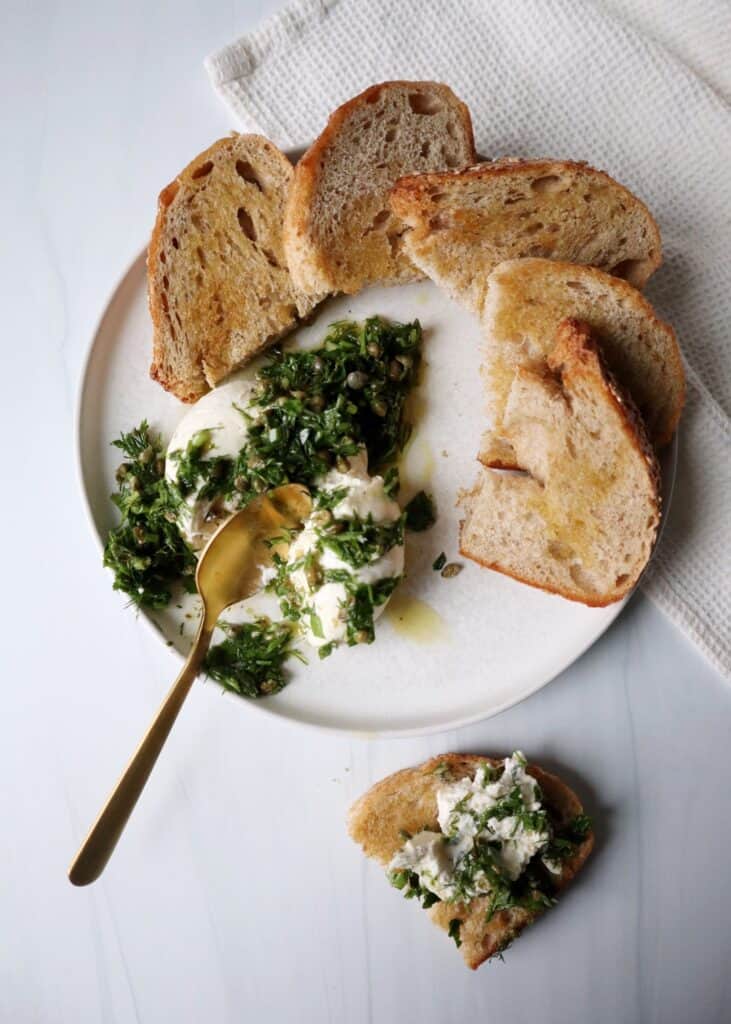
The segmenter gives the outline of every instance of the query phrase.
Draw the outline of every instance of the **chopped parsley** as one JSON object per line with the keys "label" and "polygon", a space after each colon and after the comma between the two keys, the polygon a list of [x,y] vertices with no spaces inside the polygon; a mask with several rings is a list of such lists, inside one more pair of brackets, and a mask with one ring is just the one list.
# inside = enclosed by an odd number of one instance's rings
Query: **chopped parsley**
{"label": "chopped parsley", "polygon": [[405,505],[406,529],[412,532],[422,532],[433,526],[436,521],[436,512],[433,498],[422,489]]}
{"label": "chopped parsley", "polygon": [[118,491],[111,496],[121,515],[120,524],[110,531],[104,549],[104,565],[114,571],[114,589],[124,591],[135,605],[155,609],[163,608],[170,602],[174,585],[181,582],[188,590],[194,590],[195,555],[180,534],[177,524],[177,517],[180,500],[179,494],[165,479],[164,454],[159,438],[151,432],[145,420],[136,428],[112,442],[126,457],[117,470]]}
{"label": "chopped parsley", "polygon": [[445,566],[447,561],[445,552],[441,552],[435,560],[432,565],[432,569],[435,571],[441,571]]}
{"label": "chopped parsley", "polygon": [[[408,440],[411,428],[405,417],[405,401],[418,376],[423,332],[418,321],[401,325],[375,316],[360,323],[344,320],[331,325],[320,348],[303,352],[274,349],[257,375],[254,396],[246,408],[238,409],[248,429],[241,449],[235,457],[213,455],[214,429],[199,430],[183,450],[168,454],[175,467],[175,481],[165,479],[165,450],[145,422],[113,443],[126,455],[118,471],[119,490],[111,497],[121,512],[121,523],[108,534],[103,563],[115,572],[114,588],[125,591],[137,605],[160,610],[169,603],[177,583],[194,592],[196,557],[179,530],[181,508],[194,501],[220,502],[222,509],[243,508],[253,497],[288,482],[308,485],[325,522],[319,540],[320,551],[327,548],[356,571],[403,542],[406,514],[391,524],[356,518],[334,520],[332,513],[346,492],[320,490],[316,482],[332,468],[347,472],[349,459],[366,449],[370,471],[383,473],[386,496],[394,498],[399,490],[399,470],[393,463]],[[287,578],[292,572],[274,557],[279,571],[271,587],[278,596],[286,622],[277,626],[258,620],[240,627],[229,627],[226,639],[210,651],[206,671],[227,688],[248,697],[276,691],[285,683],[283,664],[290,653],[291,624],[306,616],[313,635],[325,635],[317,616],[294,592]],[[400,579],[394,576],[367,585],[344,573],[348,605],[347,643],[372,642],[374,611],[387,600]],[[315,558],[305,567],[323,582],[334,580],[337,570],[322,574]],[[320,658],[330,654],[333,643],[319,647]]]}
{"label": "chopped parsley", "polygon": [[281,690],[286,683],[285,662],[292,655],[304,661],[301,654],[292,647],[292,628],[287,622],[274,623],[264,617],[237,625],[221,624],[227,638],[210,649],[204,663],[205,672],[226,690],[248,697],[268,696]]}
{"label": "chopped parsley", "polygon": [[439,897],[429,889],[421,885],[418,874],[405,870],[393,872],[390,876],[391,884],[396,888],[403,891],[404,897],[408,899],[417,898],[425,910],[440,901]]}
{"label": "chopped parsley", "polygon": [[559,829],[553,837],[544,854],[545,859],[553,864],[559,865],[574,856],[578,847],[586,838],[592,827],[591,819],[586,815],[582,813],[570,820],[563,828]]}
{"label": "chopped parsley", "polygon": [[461,946],[462,942],[460,935],[460,929],[463,921],[459,918],[454,918],[449,921],[448,934],[454,941],[458,949]]}
{"label": "chopped parsley", "polygon": [[[366,447],[370,469],[383,469],[402,451],[412,429],[405,419],[405,401],[418,373],[422,335],[420,323],[398,324],[374,316],[361,324],[345,320],[331,325],[320,349],[306,351],[273,350],[270,360],[257,375],[258,392],[253,402],[246,445],[230,468],[226,485],[227,496],[238,494],[242,503],[259,493],[292,481],[311,486],[320,476]],[[398,473],[388,469],[387,480],[391,494],[398,488]]]}

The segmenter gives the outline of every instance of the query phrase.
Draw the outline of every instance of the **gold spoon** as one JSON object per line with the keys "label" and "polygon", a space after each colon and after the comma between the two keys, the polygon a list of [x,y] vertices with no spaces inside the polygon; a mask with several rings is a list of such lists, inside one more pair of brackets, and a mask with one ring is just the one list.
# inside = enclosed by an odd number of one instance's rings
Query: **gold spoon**
{"label": "gold spoon", "polygon": [[311,502],[308,491],[299,485],[287,484],[255,499],[221,525],[208,542],[201,555],[196,572],[196,585],[204,606],[196,638],[183,668],[162,704],[156,716],[70,866],[68,876],[73,885],[83,886],[95,881],[103,871],[152,770],[208,650],[216,622],[226,608],[250,596],[260,588],[262,568],[271,564],[274,552],[282,553],[287,547],[287,530],[299,527],[310,512]]}

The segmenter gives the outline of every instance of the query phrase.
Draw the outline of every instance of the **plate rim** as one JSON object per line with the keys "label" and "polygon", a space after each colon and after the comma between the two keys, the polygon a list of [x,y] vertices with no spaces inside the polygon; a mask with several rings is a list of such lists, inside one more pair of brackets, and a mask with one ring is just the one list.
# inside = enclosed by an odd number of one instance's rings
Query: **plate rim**
{"label": "plate rim", "polygon": [[[224,697],[230,697],[243,706],[246,713],[262,713],[292,727],[304,727],[317,732],[367,740],[413,738],[452,731],[493,718],[528,699],[552,682],[587,653],[609,629],[637,591],[657,552],[672,503],[677,477],[679,428],[676,430],[665,456],[670,462],[663,477],[669,482],[667,495],[663,495],[663,515],[650,559],[630,594],[613,606],[606,606],[612,613],[604,624],[603,628],[549,676],[515,698],[510,698],[495,707],[452,719],[445,723],[393,729],[359,729],[301,717],[267,706],[266,701],[237,698],[224,692]],[[87,485],[83,456],[83,421],[91,367],[97,341],[111,307],[129,277],[141,261],[146,265],[148,246],[132,257],[107,293],[105,302],[90,334],[82,361],[74,410],[75,470],[85,515],[99,554],[103,553],[105,542],[97,526]],[[159,639],[164,639],[160,627],[140,608],[135,616]],[[182,665],[183,655],[175,648],[165,643],[166,650]],[[201,674],[198,679],[208,688],[213,686],[213,682]]]}

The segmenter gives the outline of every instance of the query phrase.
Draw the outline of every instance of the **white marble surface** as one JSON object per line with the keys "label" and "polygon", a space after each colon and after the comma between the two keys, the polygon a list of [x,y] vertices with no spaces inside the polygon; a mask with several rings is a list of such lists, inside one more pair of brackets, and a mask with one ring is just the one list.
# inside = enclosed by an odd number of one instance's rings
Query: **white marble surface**
{"label": "white marble surface", "polygon": [[[3,170],[0,264],[4,313],[2,430],[4,457],[2,520],[8,584],[4,589],[4,700],[1,741],[0,1020],[15,1024],[58,1022],[366,1022],[487,1020],[497,1022],[726,1022],[731,1016],[731,901],[728,894],[730,689],[650,604],[636,597],[607,635],[562,677],[527,702],[489,722],[428,739],[369,743],[319,734],[232,708],[207,686],[194,690],[153,779],[104,878],[90,890],[74,891],[65,879],[66,864],[175,670],[175,662],[112,592],[87,525],[75,479],[73,409],[83,352],[110,289],[150,229],[156,192],[193,153],[230,127],[204,76],[200,58],[278,6],[273,2],[227,3],[6,3],[1,45]],[[506,751],[517,745],[573,780],[597,820],[598,852],[572,893],[499,962],[470,975],[446,940],[361,857],[343,829],[349,802],[381,775],[444,750]]]}

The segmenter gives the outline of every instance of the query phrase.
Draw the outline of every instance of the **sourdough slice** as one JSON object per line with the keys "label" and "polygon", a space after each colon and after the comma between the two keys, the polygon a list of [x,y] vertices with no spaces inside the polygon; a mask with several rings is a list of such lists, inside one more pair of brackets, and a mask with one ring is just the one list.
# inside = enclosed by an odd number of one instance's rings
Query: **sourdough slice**
{"label": "sourdough slice", "polygon": [[396,179],[410,172],[463,167],[476,160],[469,110],[447,86],[431,82],[392,81],[373,86],[333,112],[325,129],[297,164],[285,219],[285,250],[292,277],[299,288],[316,296],[332,292],[355,293],[369,283],[410,281],[421,276],[402,251],[403,226],[389,208],[389,193]]}
{"label": "sourdough slice", "polygon": [[282,229],[286,196],[292,177],[292,164],[271,142],[257,135],[235,135],[219,140],[196,158],[160,193],[157,217],[148,252],[148,296],[154,331],[151,376],[184,402],[193,402],[232,371],[295,325],[299,315],[306,315],[313,301],[295,289],[287,269],[283,248]]}
{"label": "sourdough slice", "polygon": [[[453,781],[468,776],[473,777],[480,764],[500,765],[501,761],[488,757],[459,754],[444,754],[416,767],[399,771],[376,784],[352,806],[349,816],[349,833],[369,857],[374,858],[386,867],[403,844],[402,830],[415,834],[424,828],[438,831],[436,792],[446,778]],[[478,897],[467,904],[438,902],[427,911],[433,922],[447,932],[454,918],[460,920],[461,951],[467,965],[473,969],[501,951],[543,911],[515,908],[499,911],[487,922],[489,897]],[[557,830],[563,827],[584,810],[576,795],[557,777],[531,764],[527,770],[541,785],[545,804]],[[562,890],[583,866],[593,847],[594,837],[590,831],[571,857],[563,863],[561,874],[554,879],[555,889]]]}
{"label": "sourdough slice", "polygon": [[[685,377],[679,348],[672,328],[659,319],[646,299],[627,282],[590,267],[543,259],[527,259],[502,262],[490,274],[482,319],[486,349],[484,369],[493,424],[493,438],[486,439],[479,459],[488,465],[506,464],[503,417],[516,369],[522,366],[540,371],[554,343],[557,327],[564,318],[571,317],[586,321],[597,338],[608,367],[638,405],[653,443],[659,447],[670,441],[678,423],[684,401]],[[503,458],[494,459],[494,445],[503,449]]]}
{"label": "sourdough slice", "polygon": [[640,289],[661,263],[661,242],[658,226],[643,203],[605,173],[578,162],[548,160],[512,161],[479,164],[457,173],[434,173],[403,177],[391,192],[391,208],[410,228],[404,238],[404,249],[414,264],[452,296],[480,315],[484,301],[488,274],[499,263],[509,258],[542,257],[595,266],[627,280]]}
{"label": "sourdough slice", "polygon": [[462,525],[460,547],[463,554],[481,564],[529,584],[591,606],[603,606],[623,598],[637,582],[652,552],[660,521],[660,479],[657,461],[636,408],[607,372],[586,324],[570,319],[561,323],[545,374],[522,368],[517,371],[508,399],[504,422],[518,465],[527,475],[483,469],[476,487],[466,499],[466,516]]}

